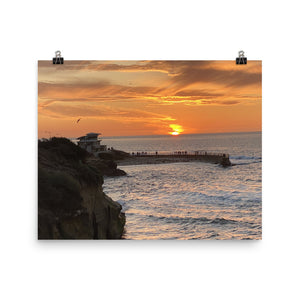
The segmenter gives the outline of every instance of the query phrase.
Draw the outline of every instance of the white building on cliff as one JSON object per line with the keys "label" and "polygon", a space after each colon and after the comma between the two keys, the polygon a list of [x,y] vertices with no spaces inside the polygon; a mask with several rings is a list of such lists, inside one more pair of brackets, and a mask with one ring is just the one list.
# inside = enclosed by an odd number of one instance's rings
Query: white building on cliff
{"label": "white building on cliff", "polygon": [[98,138],[99,135],[101,135],[101,133],[96,133],[90,132],[92,133],[88,133],[84,136],[78,137],[78,146],[79,146],[89,152],[95,154],[93,155],[97,155],[98,153],[107,151],[107,146],[105,145],[101,145],[101,139]]}

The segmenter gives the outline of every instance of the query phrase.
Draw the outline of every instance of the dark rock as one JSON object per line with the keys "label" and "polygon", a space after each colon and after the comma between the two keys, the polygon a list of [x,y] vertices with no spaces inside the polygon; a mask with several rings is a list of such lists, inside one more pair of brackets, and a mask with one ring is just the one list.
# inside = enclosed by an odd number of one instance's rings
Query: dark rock
{"label": "dark rock", "polygon": [[127,175],[126,172],[117,168],[117,164],[114,161],[110,160],[106,160],[98,158],[89,158],[87,162],[88,162],[89,166],[91,166],[97,170],[102,176],[122,176]]}
{"label": "dark rock", "polygon": [[98,156],[100,159],[109,160],[121,160],[130,157],[130,154],[126,152],[119,150],[114,150],[114,149],[107,152],[99,153]]}
{"label": "dark rock", "polygon": [[38,164],[39,168],[38,177],[38,239],[117,239],[121,238],[124,230],[125,220],[125,215],[121,212],[122,206],[107,196],[102,190],[103,176],[104,172],[121,175],[124,171],[117,169],[116,164],[112,161],[100,161],[96,163],[90,163],[91,157],[77,148],[80,148],[73,144],[71,145],[64,139],[55,138],[55,140],[39,142],[38,157]]}
{"label": "dark rock", "polygon": [[115,169],[111,176],[124,176],[128,174],[123,170],[119,169]]}
{"label": "dark rock", "polygon": [[220,165],[224,166],[222,167],[227,167],[232,166],[231,161],[230,163],[229,157],[222,157],[222,159],[220,163]]}

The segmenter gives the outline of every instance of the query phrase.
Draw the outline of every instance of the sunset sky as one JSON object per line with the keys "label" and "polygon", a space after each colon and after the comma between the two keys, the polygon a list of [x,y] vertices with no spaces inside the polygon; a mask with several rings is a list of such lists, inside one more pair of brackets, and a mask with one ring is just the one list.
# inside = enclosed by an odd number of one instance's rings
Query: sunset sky
{"label": "sunset sky", "polygon": [[53,65],[51,61],[39,61],[38,70],[38,138],[54,136],[77,137],[90,132],[101,132],[103,136],[122,136],[145,135],[208,133],[227,132],[261,131],[261,61],[248,61],[248,65],[236,65],[234,61],[65,61],[63,65]]}

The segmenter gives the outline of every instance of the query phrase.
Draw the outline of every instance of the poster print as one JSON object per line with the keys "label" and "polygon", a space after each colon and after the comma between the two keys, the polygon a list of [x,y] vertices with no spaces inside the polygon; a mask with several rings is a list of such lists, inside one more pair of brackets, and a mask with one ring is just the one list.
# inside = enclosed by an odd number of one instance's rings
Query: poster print
{"label": "poster print", "polygon": [[51,61],[38,61],[38,239],[45,239],[220,239],[261,239],[262,231],[261,166],[262,162],[261,143],[261,61],[250,61],[245,65],[236,65],[234,61],[66,61],[61,65],[53,65]]}

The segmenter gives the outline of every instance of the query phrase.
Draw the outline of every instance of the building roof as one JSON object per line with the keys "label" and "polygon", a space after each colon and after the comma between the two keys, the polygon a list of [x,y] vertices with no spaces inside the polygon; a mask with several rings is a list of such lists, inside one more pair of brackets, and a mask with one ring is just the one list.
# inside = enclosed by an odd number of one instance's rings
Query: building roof
{"label": "building roof", "polygon": [[88,133],[84,136],[79,137],[76,139],[82,139],[90,137],[95,137],[93,136],[99,137],[97,136],[101,135],[101,133],[97,133],[92,132]]}

